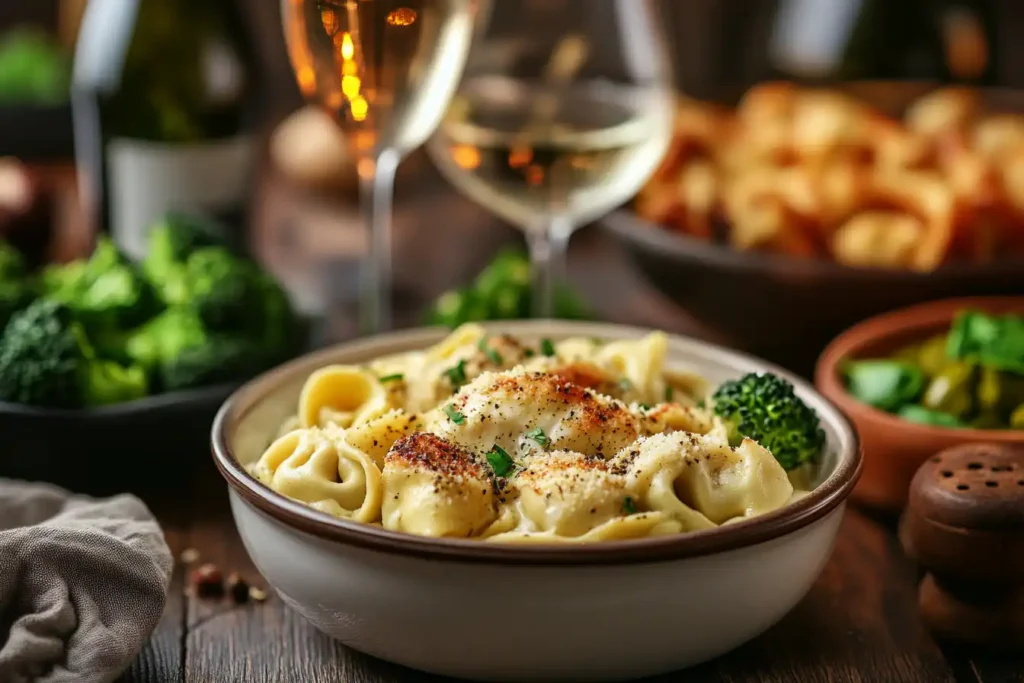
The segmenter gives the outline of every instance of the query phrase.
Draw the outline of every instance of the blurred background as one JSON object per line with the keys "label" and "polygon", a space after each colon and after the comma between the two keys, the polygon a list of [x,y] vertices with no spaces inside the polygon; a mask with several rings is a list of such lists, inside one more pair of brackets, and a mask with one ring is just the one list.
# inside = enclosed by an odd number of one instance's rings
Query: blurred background
{"label": "blurred background", "polygon": [[[1012,0],[667,0],[660,4],[666,18],[678,89],[689,96],[733,103],[750,86],[769,79],[821,82],[870,79],[965,83],[1006,88],[1024,87],[1024,44],[1015,38],[1024,27],[1024,5]],[[281,277],[303,311],[316,312],[328,307],[326,288],[338,292],[355,287],[355,262],[365,250],[365,232],[360,229],[354,164],[342,138],[323,115],[306,106],[287,55],[279,3],[256,0],[209,0],[209,4],[224,4],[236,19],[248,87],[242,126],[253,134],[252,160],[246,186],[230,189],[244,198],[245,218],[232,217],[270,270]],[[88,251],[97,217],[80,206],[71,113],[67,96],[70,62],[87,0],[42,0],[31,3],[2,3],[0,19],[0,233],[38,260],[67,261]],[[465,282],[481,269],[501,245],[521,238],[442,181],[423,151],[416,151],[400,168],[396,204],[396,262],[402,263],[402,253],[414,253],[432,274],[400,272],[398,297],[409,291],[426,300]],[[452,225],[464,226],[476,238],[457,263],[432,251],[444,246],[401,236],[427,230],[421,217],[440,211]],[[623,259],[603,243],[586,267],[573,267],[576,279],[602,276],[604,259]],[[162,48],[151,60],[139,59],[139,69],[174,70],[175,54]],[[549,0],[550,12],[586,14],[586,2]],[[168,21],[168,44],[186,39],[191,27]],[[79,140],[78,165],[89,164],[88,140]],[[583,231],[574,242],[601,241],[592,231]],[[495,22],[511,5],[497,1]]]}
{"label": "blurred background", "polygon": [[[398,327],[536,315],[547,301],[556,317],[601,319],[697,336],[742,349],[809,376],[826,342],[861,319],[902,306],[954,296],[1024,293],[1024,40],[1024,4],[1016,0],[568,0],[39,0],[0,3],[0,328],[5,328],[0,368],[0,429],[34,467],[39,452],[66,452],[47,437],[78,444],[107,439],[107,420],[136,414],[139,435],[175,418],[184,443],[204,443],[214,411],[238,383],[313,346],[390,326],[379,318],[360,325],[359,282],[374,263]],[[61,330],[63,365],[36,353],[46,329]],[[393,232],[383,228],[395,161]],[[96,420],[65,409],[103,407]],[[170,209],[202,211],[204,220],[165,213]],[[55,302],[71,308],[69,319],[59,319]],[[393,266],[367,254],[393,254]],[[566,270],[559,258],[572,236]]]}

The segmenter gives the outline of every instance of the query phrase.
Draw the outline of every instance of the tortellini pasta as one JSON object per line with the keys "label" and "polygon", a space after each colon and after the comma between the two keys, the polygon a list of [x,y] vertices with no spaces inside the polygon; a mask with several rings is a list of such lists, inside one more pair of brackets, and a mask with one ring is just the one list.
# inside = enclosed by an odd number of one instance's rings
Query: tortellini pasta
{"label": "tortellini pasta", "polygon": [[498,519],[498,499],[494,478],[486,460],[434,434],[418,433],[398,441],[386,457],[383,473],[383,524],[387,529],[434,537],[467,537],[478,535]]}
{"label": "tortellini pasta", "polygon": [[299,423],[303,428],[328,426],[347,427],[361,424],[387,411],[389,406],[386,391],[378,378],[363,369],[354,366],[334,365],[318,370],[307,380],[300,395],[298,417]]}
{"label": "tortellini pasta", "polygon": [[292,431],[276,440],[267,450],[253,468],[254,477],[278,492],[329,514],[362,522],[376,522],[380,514],[382,487],[380,470],[370,457],[347,443],[342,432],[331,429],[310,428]]}
{"label": "tortellini pasta", "polygon": [[[508,452],[525,452],[538,446],[608,457],[640,436],[640,420],[625,404],[574,384],[556,375],[518,370],[482,375],[445,406],[432,412],[428,419],[428,426],[431,431],[467,448],[486,449],[496,445]],[[461,417],[452,420],[453,413]],[[536,439],[530,437],[531,433],[538,435]]]}
{"label": "tortellini pasta", "polygon": [[623,472],[629,482],[630,489],[638,493],[639,508],[662,512],[676,519],[688,530],[712,528],[734,519],[750,517],[779,508],[790,500],[794,491],[786,472],[769,452],[750,439],[746,439],[735,449],[722,439],[685,432],[672,432],[645,438],[616,456],[617,469]]}
{"label": "tortellini pasta", "polygon": [[480,325],[465,325],[433,348],[377,359],[363,366],[333,365],[313,373],[303,387],[296,415],[283,425],[280,434],[250,471],[256,478],[279,493],[340,518],[378,524],[388,530],[433,537],[470,538],[493,543],[587,543],[707,529],[777,509],[797,495],[785,471],[768,451],[749,439],[733,449],[728,443],[726,426],[703,406],[708,383],[687,369],[664,368],[669,342],[663,333],[607,343],[595,339],[521,340],[507,335],[490,337]]}

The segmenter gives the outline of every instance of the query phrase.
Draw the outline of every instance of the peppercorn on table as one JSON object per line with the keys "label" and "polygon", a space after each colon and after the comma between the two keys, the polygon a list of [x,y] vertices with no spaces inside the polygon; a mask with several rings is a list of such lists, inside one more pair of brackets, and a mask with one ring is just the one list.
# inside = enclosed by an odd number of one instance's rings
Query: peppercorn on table
{"label": "peppercorn on table", "polygon": [[[296,681],[382,683],[442,680],[379,661],[348,649],[324,636],[265,590],[234,528],[223,482],[210,461],[203,459],[181,489],[143,495],[160,519],[177,562],[166,612],[148,645],[121,679],[123,683],[193,682],[212,683]],[[917,607],[918,573],[901,551],[894,519],[882,519],[850,507],[840,531],[834,555],[808,596],[778,625],[735,652],[684,673],[662,677],[657,681],[802,683],[852,681],[871,683],[1007,683],[1024,680],[1024,659],[938,645],[922,626]],[[417,287],[427,298],[469,279],[512,234],[449,193],[442,199],[400,199],[397,222],[398,272],[419,272]],[[606,319],[707,337],[685,315],[663,302],[627,267],[625,259],[598,231],[585,231],[574,242],[570,268],[572,279]],[[263,216],[289,216],[300,226],[304,209],[283,187],[267,188]],[[276,227],[263,222],[256,233],[260,248],[266,248]],[[431,215],[429,230],[416,228],[416,216]],[[475,249],[443,248],[460,240],[471,240]],[[292,254],[292,268],[313,256]],[[490,626],[500,639],[501,624],[497,621]],[[411,267],[424,261],[433,264],[429,269]]]}

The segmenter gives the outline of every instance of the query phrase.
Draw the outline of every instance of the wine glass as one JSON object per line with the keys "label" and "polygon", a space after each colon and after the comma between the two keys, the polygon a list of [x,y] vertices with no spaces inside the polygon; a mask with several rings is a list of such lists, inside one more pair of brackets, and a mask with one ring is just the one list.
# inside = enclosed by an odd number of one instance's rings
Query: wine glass
{"label": "wine glass", "polygon": [[440,121],[462,75],[473,35],[475,11],[489,0],[282,0],[282,14],[289,55],[300,88],[305,96],[326,108],[342,131],[350,151],[354,154],[361,185],[361,205],[370,236],[369,262],[364,272],[362,302],[362,325],[365,331],[377,332],[391,327],[391,215],[395,174],[402,157],[425,142]]}
{"label": "wine glass", "polygon": [[533,315],[553,318],[555,288],[562,274],[569,239],[574,230],[631,198],[654,171],[668,148],[673,126],[674,102],[670,61],[653,0],[504,0],[494,5],[485,26],[478,26],[463,80],[427,150],[440,170],[460,191],[525,232],[533,269]]}

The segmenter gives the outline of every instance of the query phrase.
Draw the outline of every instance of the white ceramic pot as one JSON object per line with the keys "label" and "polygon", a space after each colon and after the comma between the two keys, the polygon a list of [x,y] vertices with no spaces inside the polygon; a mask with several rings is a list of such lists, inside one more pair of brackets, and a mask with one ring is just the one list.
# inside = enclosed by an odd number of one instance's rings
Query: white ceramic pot
{"label": "white ceramic pot", "polygon": [[[677,536],[566,547],[512,546],[409,536],[333,518],[274,493],[249,476],[243,467],[259,458],[280,424],[294,409],[301,384],[314,369],[332,362],[357,363],[384,354],[427,346],[443,337],[445,331],[433,329],[387,335],[331,348],[294,361],[249,383],[225,404],[214,423],[214,456],[230,487],[231,504],[239,532],[257,568],[282,599],[321,630],[353,648],[382,659],[429,672],[477,680],[620,680],[663,673],[698,664],[735,648],[775,624],[806,594],[830,555],[848,495],[860,472],[860,455],[856,436],[846,419],[806,383],[760,361],[696,341],[672,337],[668,364],[697,370],[714,383],[757,370],[770,370],[793,380],[799,394],[820,414],[828,444],[815,488],[809,495],[779,511],[716,529]],[[629,338],[642,336],[649,331],[609,325],[540,321],[489,325],[490,330],[523,336]]]}

